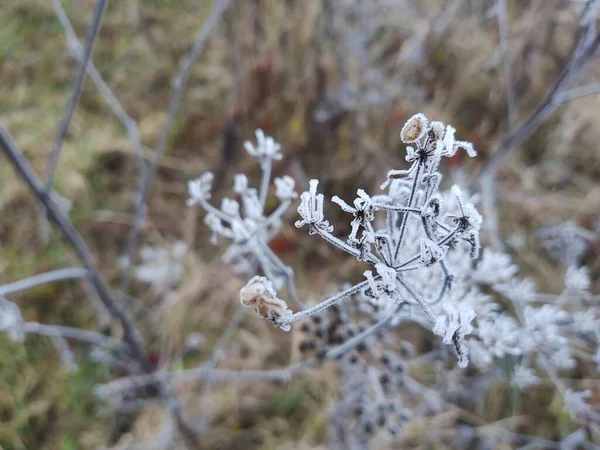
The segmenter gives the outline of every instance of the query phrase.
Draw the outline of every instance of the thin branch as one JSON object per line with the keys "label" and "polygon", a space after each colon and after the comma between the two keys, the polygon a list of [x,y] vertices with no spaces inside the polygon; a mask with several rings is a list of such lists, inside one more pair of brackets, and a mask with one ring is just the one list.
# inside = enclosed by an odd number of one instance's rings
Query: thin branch
{"label": "thin branch", "polygon": [[[365,280],[331,297],[312,307],[283,318],[281,319],[282,324],[289,324],[313,315],[338,303],[350,296],[355,294],[368,285],[369,281]],[[374,278],[374,280],[378,280],[382,277],[379,275]]]}
{"label": "thin branch", "polygon": [[97,0],[89,28],[84,51],[78,67],[69,98],[63,112],[56,135],[51,147],[49,163],[46,184],[46,189],[51,190],[61,151],[64,140],[68,131],[69,126],[79,101],[88,64],[91,59],[94,46],[100,30],[102,18],[109,0]]}
{"label": "thin branch", "polygon": [[[104,80],[96,68],[92,61],[88,61],[86,71],[112,111],[125,128],[130,140],[132,141],[134,153],[141,158],[141,164],[145,163],[142,152],[138,126],[136,121],[128,115],[114,94]],[[59,0],[51,0],[55,13],[62,27],[67,39],[67,43],[73,58],[80,62],[83,60],[85,53]]]}
{"label": "thin branch", "polygon": [[[401,220],[400,230],[394,253],[392,260],[394,263],[397,262],[399,251],[402,245],[406,228],[406,224],[408,219],[409,213],[404,213]],[[408,202],[408,208],[412,208],[414,199],[420,179],[421,169],[421,164],[418,164],[416,170],[414,180],[410,194]]]}
{"label": "thin branch", "polygon": [[35,322],[25,322],[19,326],[23,333],[40,335],[50,337],[56,337],[64,339],[70,339],[102,347],[106,347],[119,350],[125,350],[126,348],[122,342],[118,340],[105,335],[74,327],[51,325],[47,325]]}
{"label": "thin branch", "polygon": [[76,268],[68,268],[64,269],[60,269],[36,275],[16,281],[16,282],[0,285],[0,297],[16,292],[32,288],[39,285],[63,280],[79,278],[87,278],[89,274],[88,269]]}
{"label": "thin branch", "polygon": [[499,143],[496,146],[494,151],[477,176],[477,180],[480,181],[489,174],[493,175],[498,165],[510,154],[536,131],[560,105],[564,104],[566,100],[562,99],[560,93],[580,70],[585,63],[595,52],[600,44],[600,32],[586,47],[578,56],[574,56],[550,89],[544,99],[532,113],[523,121],[521,125],[506,133]]}
{"label": "thin branch", "polygon": [[112,316],[121,324],[124,335],[124,339],[136,360],[145,365],[147,370],[152,370],[152,366],[147,358],[142,339],[138,332],[132,319],[117,303],[103,278],[99,272],[84,240],[68,218],[51,197],[43,182],[38,178],[33,169],[4,126],[0,122],[0,146],[9,160],[13,165],[19,175],[26,183],[39,202],[45,207],[51,220],[55,222],[69,243],[88,272],[90,282],[94,287],[100,300]]}
{"label": "thin branch", "polygon": [[271,178],[272,164],[272,158],[267,158],[261,165],[262,172],[260,185],[259,196],[260,203],[263,210],[265,206],[268,194],[269,187]]}
{"label": "thin branch", "polygon": [[588,85],[575,88],[561,92],[557,97],[558,98],[554,101],[558,104],[563,104],[576,99],[587,96],[600,94],[600,83],[593,83]]}

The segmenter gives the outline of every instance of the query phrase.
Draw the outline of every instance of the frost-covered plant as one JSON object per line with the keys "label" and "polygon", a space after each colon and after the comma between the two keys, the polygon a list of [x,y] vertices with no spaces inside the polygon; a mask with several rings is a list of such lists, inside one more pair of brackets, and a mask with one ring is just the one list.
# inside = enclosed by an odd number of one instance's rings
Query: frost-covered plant
{"label": "frost-covered plant", "polygon": [[442,176],[438,170],[443,157],[452,157],[461,149],[472,157],[477,154],[469,142],[455,140],[455,128],[436,121],[431,122],[422,114],[416,114],[407,121],[400,133],[401,140],[408,145],[406,159],[412,165],[407,169],[389,171],[381,187],[386,193],[371,196],[361,188],[351,205],[335,195],[332,199],[343,211],[352,215],[350,234],[346,240],[333,234],[333,228],[324,216],[324,195],[318,192],[318,180],[310,180],[309,190],[301,194],[298,210],[301,219],[296,222],[296,228],[307,227],[309,234],[317,234],[336,247],[371,265],[373,269],[363,272],[366,280],[348,288],[311,308],[293,314],[272,290],[281,288],[284,281],[288,281],[288,292],[293,294],[290,269],[284,266],[268,246],[268,242],[279,230],[281,216],[296,196],[291,177],[276,179],[276,194],[281,203],[274,212],[266,217],[264,210],[270,178],[272,160],[281,158],[280,146],[260,130],[256,131],[257,145],[245,142],[247,152],[259,159],[262,175],[259,191],[248,186],[246,175],[235,175],[234,190],[241,198],[242,206],[235,200],[224,198],[219,210],[210,204],[212,173],[206,173],[189,183],[189,205],[197,204],[208,212],[205,221],[213,232],[213,242],[219,235],[233,241],[223,259],[234,263],[237,270],[251,276],[261,273],[266,277],[253,278],[241,292],[242,304],[250,305],[244,298],[259,288],[278,301],[253,301],[256,312],[283,329],[289,329],[289,324],[314,314],[359,292],[365,297],[365,302],[378,305],[377,312],[391,316],[394,323],[407,314],[443,337],[443,341],[454,346],[461,367],[468,365],[468,350],[463,340],[472,330],[471,323],[475,316],[474,308],[465,303],[449,303],[445,298],[456,275],[446,261],[446,255],[464,247],[468,249],[467,258],[478,258],[480,245],[479,234],[482,218],[472,203],[467,200],[458,186],[452,186],[449,207],[445,207],[439,188]]}
{"label": "frost-covered plant", "polygon": [[[270,249],[268,242],[279,233],[281,226],[281,218],[297,195],[294,181],[289,175],[274,179],[275,195],[281,203],[268,215],[265,209],[271,179],[272,161],[281,159],[280,146],[272,137],[267,137],[259,128],[256,132],[257,146],[246,140],[244,146],[249,154],[258,158],[262,173],[259,190],[250,186],[245,174],[235,174],[233,190],[240,200],[224,198],[219,209],[211,205],[208,201],[211,197],[213,174],[208,171],[196,179],[188,182],[189,195],[188,206],[198,205],[206,211],[205,222],[212,232],[211,242],[215,245],[220,237],[232,242],[221,259],[226,263],[232,263],[235,272],[251,277],[262,272],[267,278],[261,278],[273,283],[276,289],[281,289],[285,284],[291,300],[300,305],[293,288],[293,271],[283,264],[276,254]],[[272,287],[264,285],[265,291],[269,291]]]}
{"label": "frost-covered plant", "polygon": [[[145,246],[140,249],[140,254],[141,264],[137,265],[133,270],[133,277],[142,282],[151,285],[154,290],[159,293],[163,293],[181,280],[184,272],[183,259],[187,250],[186,244],[181,241],[176,241],[167,248],[161,247],[157,247]],[[122,267],[127,267],[126,257],[118,261]]]}
{"label": "frost-covered plant", "polygon": [[[379,305],[381,310],[399,317],[409,314],[416,320],[429,327],[455,348],[462,368],[469,361],[463,338],[471,331],[471,322],[475,316],[474,311],[466,304],[451,304],[442,301],[451,288],[455,274],[446,261],[447,254],[464,245],[469,249],[469,257],[476,258],[479,253],[479,235],[482,219],[473,204],[466,200],[460,188],[454,186],[451,191],[453,196],[450,209],[445,208],[439,190],[442,175],[438,171],[442,158],[454,156],[459,149],[465,150],[470,157],[477,154],[470,143],[455,140],[454,128],[435,121],[431,122],[422,114],[416,114],[407,121],[400,133],[401,140],[408,145],[406,159],[411,165],[409,169],[389,171],[381,188],[386,190],[385,194],[371,195],[359,188],[357,197],[350,205],[336,195],[332,199],[343,211],[352,215],[351,232],[346,240],[333,234],[333,227],[324,217],[324,195],[317,192],[318,180],[310,180],[310,189],[302,194],[298,212],[301,218],[295,223],[298,228],[307,226],[309,234],[317,234],[330,243],[360,260],[369,264],[374,268],[363,272],[366,280],[311,308],[283,318],[283,325],[313,314],[359,291],[366,297],[365,301]],[[407,242],[418,242],[417,249]],[[423,285],[419,282],[424,279],[429,281]]]}
{"label": "frost-covered plant", "polygon": [[[406,160],[411,163],[409,168],[389,171],[380,194],[372,195],[360,188],[351,204],[334,195],[331,201],[352,216],[348,237],[339,236],[326,216],[325,196],[318,192],[318,180],[310,180],[308,191],[301,193],[296,225],[371,266],[360,283],[344,286],[342,290],[311,307],[294,313],[276,292],[285,280],[291,285],[290,268],[284,269],[266,245],[275,232],[267,232],[275,222],[264,216],[260,198],[266,196],[248,188],[246,177],[237,175],[235,191],[248,197],[243,218],[227,200],[219,211],[208,205],[210,175],[205,175],[190,184],[191,203],[198,203],[209,212],[206,221],[216,234],[234,241],[226,254],[234,254],[251,279],[240,293],[240,302],[285,331],[290,329],[290,323],[311,317],[300,326],[304,336],[299,345],[300,353],[313,356],[285,375],[285,379],[301,367],[336,358],[341,380],[341,399],[331,410],[330,427],[338,442],[359,448],[375,435],[395,435],[413,418],[436,413],[462,398],[470,398],[464,387],[472,385],[465,370],[471,356],[475,370],[488,379],[506,377],[506,371],[497,367],[511,367],[509,382],[515,388],[526,389],[550,380],[563,397],[565,408],[574,418],[598,421],[598,415],[586,402],[590,396],[563,381],[562,374],[575,369],[582,360],[600,365],[600,315],[592,300],[588,270],[576,263],[565,270],[565,291],[557,296],[538,293],[534,281],[516,276],[519,269],[506,254],[485,250],[479,260],[481,217],[474,205],[476,197],[468,198],[457,185],[448,190],[440,190],[441,175],[439,169],[442,157],[450,157],[462,149],[470,156],[477,155],[470,143],[455,140],[453,128],[416,114],[405,124],[400,135],[407,148]],[[452,346],[460,369],[450,369],[432,386],[425,386],[410,375],[409,366],[424,357],[443,363],[451,354],[434,340],[432,352],[417,356],[411,343],[390,332],[409,323],[416,323],[442,338],[438,341]],[[270,173],[271,155],[278,154],[279,147],[257,132],[260,151],[247,142],[248,153],[260,158],[263,175],[260,187],[266,186],[265,172]],[[280,204],[273,214],[289,206],[294,198],[293,180],[275,180]],[[477,389],[484,389],[490,383],[479,383]]]}

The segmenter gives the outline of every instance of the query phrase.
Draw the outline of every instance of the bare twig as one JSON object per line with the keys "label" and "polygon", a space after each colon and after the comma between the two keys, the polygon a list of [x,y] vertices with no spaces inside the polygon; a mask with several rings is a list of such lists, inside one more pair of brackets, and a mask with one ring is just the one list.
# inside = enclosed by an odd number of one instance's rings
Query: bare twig
{"label": "bare twig", "polygon": [[[96,68],[92,61],[89,61],[86,68],[88,74],[110,108],[125,128],[129,137],[133,144],[134,153],[141,158],[141,164],[145,163],[143,156],[137,123],[135,120],[128,115],[114,94],[104,80]],[[81,62],[85,55],[84,51],[59,0],[51,0],[56,15],[64,31],[71,54],[77,61]]]}
{"label": "bare twig", "polygon": [[43,182],[38,178],[33,169],[4,126],[0,124],[0,146],[20,176],[27,184],[31,191],[48,212],[50,219],[56,223],[84,266],[89,271],[89,279],[103,304],[114,318],[119,321],[123,329],[124,339],[135,358],[151,367],[144,350],[143,342],[132,320],[126,312],[118,305],[95,264],[88,248],[84,240],[64,213],[52,199]]}
{"label": "bare twig", "polygon": [[[489,174],[494,174],[496,169],[502,161],[537,130],[549,117],[557,108],[565,103],[570,96],[564,97],[561,93],[568,85],[586,62],[595,52],[600,44],[600,34],[598,34],[583,51],[579,52],[579,56],[573,58],[550,89],[543,101],[540,104],[520,125],[507,132],[496,146],[494,151],[491,156],[480,171],[477,178],[479,182]],[[590,93],[594,93],[596,89],[592,89]],[[570,95],[573,99],[578,97]]]}
{"label": "bare twig", "polygon": [[51,337],[57,337],[63,339],[70,339],[102,347],[106,347],[121,350],[125,350],[124,344],[118,340],[101,334],[78,328],[54,325],[47,325],[34,322],[26,322],[18,326],[25,334],[33,334]]}
{"label": "bare twig", "polygon": [[46,184],[47,190],[51,190],[54,177],[63,143],[80,97],[86,72],[101,25],[102,18],[109,0],[97,0],[94,10],[86,41],[85,48],[78,67],[69,98],[63,112],[56,135],[51,147],[49,163]]}
{"label": "bare twig", "polygon": [[89,273],[88,269],[76,268],[68,268],[66,269],[61,269],[36,275],[11,283],[0,285],[0,297],[16,292],[32,288],[38,285],[63,280],[78,278],[87,278]]}

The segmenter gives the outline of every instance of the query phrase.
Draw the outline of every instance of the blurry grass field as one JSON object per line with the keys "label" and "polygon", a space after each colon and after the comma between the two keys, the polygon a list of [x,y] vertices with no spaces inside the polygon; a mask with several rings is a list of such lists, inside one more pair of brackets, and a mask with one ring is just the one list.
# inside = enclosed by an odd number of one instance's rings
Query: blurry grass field
{"label": "blurry grass field", "polygon": [[[150,221],[144,232],[145,243],[157,245],[182,239],[196,250],[187,263],[188,273],[177,292],[178,302],[163,322],[150,311],[162,301],[142,284],[135,287],[146,308],[134,311],[138,317],[152,316],[146,333],[162,359],[182,354],[183,338],[191,331],[204,333],[208,343],[197,353],[183,357],[181,364],[192,366],[204,358],[237,306],[236,288],[241,284],[217,260],[195,211],[185,208],[186,181],[208,168],[221,176],[216,195],[222,198],[236,172],[251,168],[239,144],[260,126],[285,146],[285,158],[275,173],[291,173],[302,186],[310,177],[321,178],[326,193],[352,194],[358,186],[378,186],[388,168],[404,168],[403,154],[398,151],[398,127],[417,110],[456,125],[459,137],[473,141],[481,156],[479,162],[468,162],[466,176],[480,164],[506,128],[506,103],[502,67],[497,61],[496,23],[477,2],[407,1],[379,14],[370,10],[376,32],[362,43],[358,18],[328,14],[326,1],[236,1],[191,72],[191,80],[149,203]],[[0,446],[4,449],[62,449],[93,448],[111,438],[116,443],[130,427],[138,437],[151,435],[161,414],[149,408],[140,415],[94,414],[101,406],[94,398],[91,387],[116,375],[89,358],[82,346],[79,372],[66,374],[50,341],[29,337],[23,346],[0,336]],[[600,224],[600,155],[599,98],[593,96],[570,104],[553,117],[514,156],[500,173],[501,227],[505,236],[524,232],[529,247],[537,245],[532,233],[541,225],[570,219],[590,229]],[[165,115],[173,75],[213,3],[188,0],[127,0],[110,3],[92,60],[129,115],[138,121],[145,153],[150,153]],[[55,182],[56,190],[74,204],[70,216],[89,243],[104,274],[111,281],[118,282],[117,260],[132,219],[132,198],[138,175],[130,141],[88,79],[65,144]],[[0,118],[40,174],[45,173],[49,150],[76,68],[49,0],[0,0]],[[313,448],[326,442],[327,402],[336,394],[335,369],[328,366],[282,387],[265,384],[216,386],[208,395],[211,426],[206,435],[206,448]],[[511,48],[522,117],[539,101],[566,60],[578,17],[566,1],[551,0],[536,8],[530,1],[510,2]],[[74,255],[56,233],[48,244],[40,239],[34,202],[9,165],[0,161],[0,283],[56,268],[78,265]],[[315,299],[345,280],[360,276],[361,268],[315,240],[287,229],[279,253],[297,269],[300,294]],[[500,386],[481,410],[437,419],[442,429],[474,413],[489,422],[516,415],[514,428],[551,437],[568,432],[569,422],[544,387],[534,392],[535,401],[507,395],[506,386]],[[97,328],[93,311],[84,300],[86,292],[79,282],[65,282],[32,289],[17,297],[29,319],[47,323]],[[270,326],[247,319],[227,354],[227,367],[275,367],[297,357],[293,335],[283,339]],[[563,269],[541,252],[515,251],[515,258],[551,293],[560,289]],[[81,41],[84,37],[94,0],[67,0],[62,2]],[[435,437],[426,438],[428,424],[422,423],[407,435],[407,448],[438,448]],[[600,249],[596,246],[585,256],[597,288],[600,283]],[[185,395],[190,411],[206,407],[193,403],[202,389],[195,385]],[[596,61],[588,67],[583,79],[597,81],[600,67]],[[164,323],[172,331],[166,343],[152,327]],[[344,95],[357,100],[358,108],[343,105]],[[537,424],[519,420],[520,414],[538,418]],[[370,101],[367,92],[380,93],[382,99]],[[423,367],[420,377],[436,376]]]}

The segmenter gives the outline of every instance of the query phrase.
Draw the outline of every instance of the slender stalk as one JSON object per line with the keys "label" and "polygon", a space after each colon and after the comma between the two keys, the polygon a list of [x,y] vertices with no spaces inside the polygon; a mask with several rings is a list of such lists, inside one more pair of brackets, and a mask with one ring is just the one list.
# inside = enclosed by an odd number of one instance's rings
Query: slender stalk
{"label": "slender stalk", "polygon": [[51,325],[47,325],[35,322],[26,322],[20,325],[23,333],[40,335],[50,337],[56,337],[66,339],[71,339],[101,347],[105,347],[123,350],[126,348],[121,341],[102,334],[97,333],[82,329],[65,326]]}
{"label": "slender stalk", "polygon": [[46,189],[51,190],[60,155],[61,149],[74,113],[77,107],[83,86],[86,71],[93,52],[94,46],[99,33],[103,16],[109,0],[97,0],[89,28],[84,50],[78,66],[76,76],[74,80],[69,98],[65,107],[51,148],[46,185]]}
{"label": "slender stalk", "polygon": [[[133,144],[134,153],[140,157],[140,163],[145,164],[142,151],[137,122],[128,115],[116,97],[102,77],[90,59],[86,67],[87,73],[105,100],[107,104],[125,128],[129,137]],[[51,0],[52,5],[56,15],[64,31],[71,54],[77,61],[82,63],[85,53],[59,0]]]}
{"label": "slender stalk", "polygon": [[88,278],[89,272],[87,269],[77,268],[68,268],[66,269],[61,269],[36,275],[16,281],[16,282],[5,284],[0,286],[0,297],[16,292],[32,288],[39,285],[63,280],[79,278]]}
{"label": "slender stalk", "polygon": [[260,203],[262,207],[263,211],[266,203],[271,176],[272,162],[271,158],[266,158],[264,162],[265,163],[261,163],[262,173],[260,186],[259,197]]}
{"label": "slender stalk", "polygon": [[[368,280],[365,280],[333,296],[310,308],[296,313],[282,319],[282,324],[289,324],[313,315],[338,303],[348,297],[358,292],[365,287],[368,286]],[[379,275],[373,278],[377,280],[381,278]]]}
{"label": "slender stalk", "polygon": [[100,300],[112,316],[121,324],[124,335],[124,339],[136,360],[142,363],[147,369],[151,369],[152,365],[147,358],[142,339],[138,332],[132,319],[119,305],[115,300],[111,292],[97,268],[89,250],[84,240],[65,214],[51,198],[43,182],[38,178],[33,169],[4,126],[0,123],[0,146],[9,160],[13,165],[20,176],[26,183],[39,202],[45,207],[51,220],[55,222],[69,243],[88,272],[90,282],[94,287]]}

